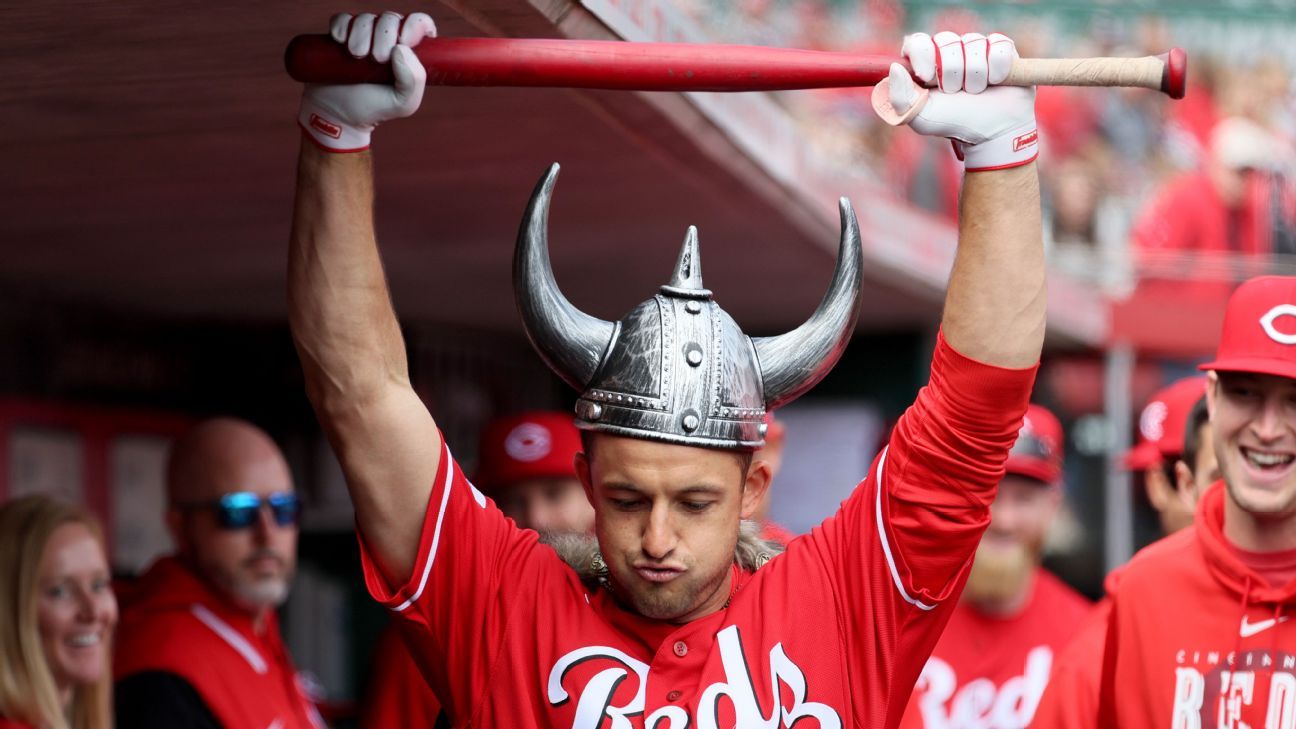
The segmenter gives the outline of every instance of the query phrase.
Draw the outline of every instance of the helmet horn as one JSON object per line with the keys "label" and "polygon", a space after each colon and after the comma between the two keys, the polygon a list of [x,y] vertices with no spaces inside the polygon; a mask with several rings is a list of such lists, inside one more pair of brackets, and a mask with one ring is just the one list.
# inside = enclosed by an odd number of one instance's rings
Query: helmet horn
{"label": "helmet horn", "polygon": [[582,391],[594,376],[606,349],[616,333],[616,325],[581,312],[564,297],[555,280],[550,262],[547,238],[549,203],[559,170],[559,164],[553,164],[535,188],[525,213],[515,250],[513,277],[515,297],[528,338],[549,367],[574,388]]}
{"label": "helmet horn", "polygon": [[757,337],[752,339],[757,356],[763,382],[766,408],[773,409],[796,398],[819,382],[833,367],[844,351],[858,317],[861,293],[861,242],[857,219],[848,200],[842,197],[839,202],[841,225],[841,234],[836,269],[829,288],[814,314],[795,330],[773,337]]}

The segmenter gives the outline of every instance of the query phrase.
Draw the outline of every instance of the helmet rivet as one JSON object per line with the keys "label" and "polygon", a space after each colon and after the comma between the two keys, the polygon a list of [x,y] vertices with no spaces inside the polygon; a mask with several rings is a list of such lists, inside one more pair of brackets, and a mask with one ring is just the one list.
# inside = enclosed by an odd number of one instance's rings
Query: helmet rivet
{"label": "helmet rivet", "polygon": [[688,364],[695,367],[699,366],[703,360],[703,355],[701,347],[696,343],[691,342],[685,346],[684,351],[685,357]]}
{"label": "helmet rivet", "polygon": [[694,300],[690,300],[685,303],[685,310],[691,314],[699,314],[702,308],[700,302]]}
{"label": "helmet rivet", "polygon": [[691,433],[699,427],[700,423],[700,419],[696,412],[689,410],[684,413],[681,423],[684,430]]}
{"label": "helmet rivet", "polygon": [[602,407],[596,403],[582,400],[578,402],[578,415],[583,419],[589,421],[598,421],[601,417],[603,413]]}

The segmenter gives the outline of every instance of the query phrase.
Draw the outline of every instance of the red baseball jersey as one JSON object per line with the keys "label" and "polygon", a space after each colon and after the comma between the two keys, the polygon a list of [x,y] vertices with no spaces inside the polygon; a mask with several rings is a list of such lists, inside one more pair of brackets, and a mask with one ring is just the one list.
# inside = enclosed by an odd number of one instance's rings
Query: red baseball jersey
{"label": "red baseball jersey", "polygon": [[208,708],[225,727],[275,727],[279,729],[322,729],[326,726],[309,697],[281,639],[275,612],[267,614],[263,630],[256,630],[252,615],[230,604],[176,558],[161,558],[129,589],[129,599],[124,599],[114,652],[114,673],[117,681],[141,672],[160,671],[175,674],[191,684]]}
{"label": "red baseball jersey", "polygon": [[901,725],[906,729],[1023,729],[1029,725],[1047,684],[1055,655],[1067,644],[1077,623],[1091,610],[1091,603],[1044,569],[1036,569],[1029,599],[1021,611],[1011,616],[990,616],[967,603],[960,603],[922,671]]}
{"label": "red baseball jersey", "polygon": [[455,726],[584,729],[716,729],[720,727],[895,727],[913,685],[961,590],[1009,449],[1021,425],[1035,371],[998,369],[963,357],[938,338],[930,379],[863,481],[836,514],[752,574],[734,569],[734,593],[727,607],[681,626],[648,619],[622,608],[607,591],[590,589],[532,531],[516,529],[466,478],[445,449],[432,491],[413,575],[398,587],[387,585],[360,539],[368,590],[403,620],[417,660]]}
{"label": "red baseball jersey", "polygon": [[1223,535],[1225,490],[1219,482],[1202,495],[1194,525],[1145,548],[1127,565],[1114,597],[1105,651],[1099,708],[1099,726],[1132,729],[1218,727],[1222,729],[1291,729],[1296,726],[1296,628],[1289,618],[1296,609],[1296,579],[1275,587],[1242,560]]}

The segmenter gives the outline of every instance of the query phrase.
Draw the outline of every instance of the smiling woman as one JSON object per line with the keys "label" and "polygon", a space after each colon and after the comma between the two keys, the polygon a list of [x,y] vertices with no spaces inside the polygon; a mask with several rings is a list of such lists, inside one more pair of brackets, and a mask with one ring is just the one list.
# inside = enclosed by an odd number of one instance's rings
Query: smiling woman
{"label": "smiling woman", "polygon": [[111,590],[109,570],[98,523],[81,508],[44,496],[28,496],[0,505],[0,727],[38,727],[42,729],[106,729],[110,723],[110,640],[117,618],[117,604]]}

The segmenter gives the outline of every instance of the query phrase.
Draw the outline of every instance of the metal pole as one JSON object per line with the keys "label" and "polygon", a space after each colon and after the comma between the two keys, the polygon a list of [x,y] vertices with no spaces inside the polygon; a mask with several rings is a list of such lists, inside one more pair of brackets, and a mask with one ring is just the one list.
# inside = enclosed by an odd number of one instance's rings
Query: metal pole
{"label": "metal pole", "polygon": [[1134,531],[1131,486],[1131,475],[1121,462],[1122,456],[1132,445],[1132,404],[1131,389],[1136,356],[1133,347],[1127,344],[1114,344],[1107,352],[1105,364],[1104,403],[1109,432],[1106,460],[1104,554],[1107,573],[1127,562],[1132,555]]}

